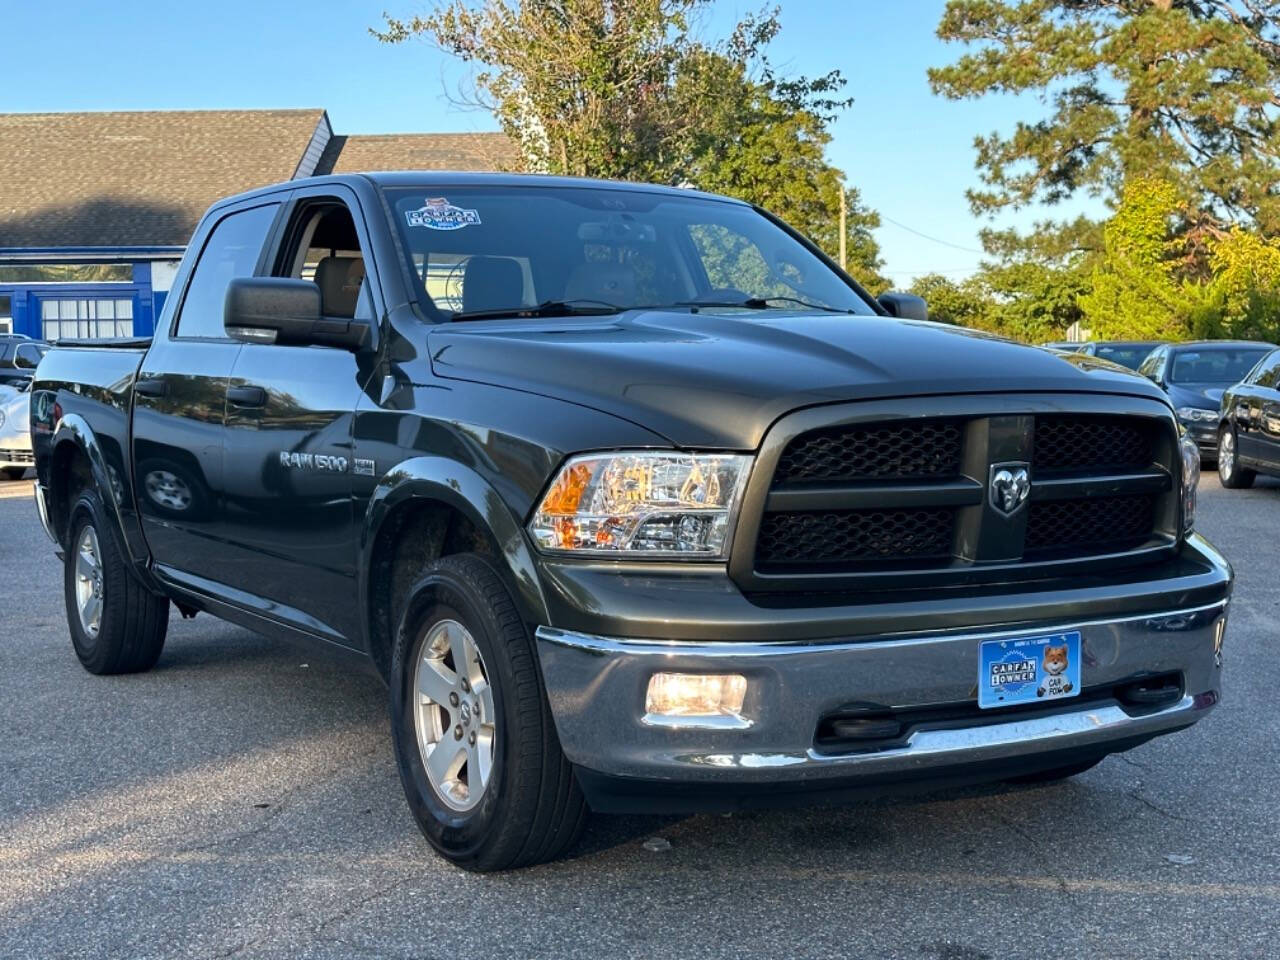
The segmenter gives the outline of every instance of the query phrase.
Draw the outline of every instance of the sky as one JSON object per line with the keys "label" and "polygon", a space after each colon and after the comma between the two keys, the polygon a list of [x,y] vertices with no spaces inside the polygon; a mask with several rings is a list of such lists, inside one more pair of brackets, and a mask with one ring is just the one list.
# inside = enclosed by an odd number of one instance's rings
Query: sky
{"label": "sky", "polygon": [[[407,17],[426,8],[426,0],[220,0],[216,3],[66,0],[0,0],[7,28],[0,112],[169,109],[325,107],[338,134],[497,130],[490,114],[456,105],[470,69],[423,41],[388,47],[368,34],[386,12]],[[782,31],[770,49],[771,60],[786,73],[816,75],[840,69],[856,102],[836,120],[828,155],[884,221],[877,232],[887,275],[902,287],[922,273],[939,272],[958,280],[973,271],[982,257],[977,233],[986,223],[971,216],[964,190],[977,184],[972,138],[1036,116],[1040,105],[1030,97],[951,102],[931,94],[925,69],[955,59],[960,50],[941,43],[934,33],[945,0],[781,0]],[[711,36],[725,36],[740,16],[761,9],[763,1],[718,0],[700,25]],[[1033,210],[996,222],[1025,225],[1046,212]]]}

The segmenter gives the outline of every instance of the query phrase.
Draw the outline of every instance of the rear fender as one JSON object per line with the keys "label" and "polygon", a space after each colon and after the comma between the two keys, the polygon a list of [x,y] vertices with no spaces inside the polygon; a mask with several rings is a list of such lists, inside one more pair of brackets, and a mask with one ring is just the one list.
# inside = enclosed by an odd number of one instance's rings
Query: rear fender
{"label": "rear fender", "polygon": [[[127,559],[129,571],[150,590],[161,592],[149,569],[150,556],[130,492],[127,488],[128,478],[122,459],[124,451],[109,452],[85,419],[77,414],[71,413],[63,416],[56,427],[52,441],[53,463],[60,463],[67,445],[73,446],[88,463],[93,485],[100,498],[108,521],[114,528]],[[60,545],[67,550],[70,514],[75,507],[65,473],[50,475],[49,502],[51,509],[51,522]]]}

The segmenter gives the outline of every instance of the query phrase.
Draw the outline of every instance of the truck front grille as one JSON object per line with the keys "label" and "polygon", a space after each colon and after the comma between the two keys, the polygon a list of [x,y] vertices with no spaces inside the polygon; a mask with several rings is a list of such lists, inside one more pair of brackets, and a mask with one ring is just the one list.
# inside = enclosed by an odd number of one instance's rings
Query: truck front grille
{"label": "truck front grille", "polygon": [[1139,469],[1152,465],[1154,433],[1151,424],[1114,416],[1039,416],[1036,421],[1032,460],[1038,476],[1079,471],[1095,471]]}
{"label": "truck front grille", "polygon": [[[1163,408],[1122,415],[1087,409],[1077,413],[1060,403],[1039,412],[1007,412],[1007,402],[1000,413],[870,420],[813,426],[777,441],[774,473],[751,482],[768,482],[763,494],[754,499],[756,516],[744,516],[731,568],[757,590],[849,587],[870,575],[930,573],[934,580],[1021,579],[1043,576],[1052,564],[1134,554],[1134,563],[1177,545],[1179,460],[1174,421]],[[1029,470],[1031,495],[1010,512],[990,492],[991,474],[1008,465]],[[967,407],[974,408],[982,398],[966,398]]]}
{"label": "truck front grille", "polygon": [[1147,493],[1128,496],[1087,498],[1031,503],[1029,510],[1025,542],[1026,553],[1076,547],[1097,548],[1141,542],[1152,534],[1156,497]]}
{"label": "truck front grille", "polygon": [[924,509],[870,510],[766,513],[760,532],[757,556],[764,565],[846,564],[865,561],[946,560],[951,555],[955,514],[949,509]]}
{"label": "truck front grille", "polygon": [[878,424],[809,432],[793,440],[780,458],[775,475],[775,483],[799,483],[832,481],[942,478],[955,477],[959,474],[962,435],[960,423],[943,420],[892,424]]}

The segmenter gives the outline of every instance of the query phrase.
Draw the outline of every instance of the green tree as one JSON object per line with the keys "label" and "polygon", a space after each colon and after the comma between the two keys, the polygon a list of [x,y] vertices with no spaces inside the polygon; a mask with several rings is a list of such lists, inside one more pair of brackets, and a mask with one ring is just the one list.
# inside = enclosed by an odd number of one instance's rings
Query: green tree
{"label": "green tree", "polygon": [[825,158],[830,119],[852,101],[841,95],[845,82],[837,70],[815,78],[781,76],[767,59],[766,48],[780,28],[777,9],[744,19],[724,42],[708,44],[692,32],[692,17],[711,0],[487,0],[477,6],[456,0],[406,20],[389,17],[375,36],[391,44],[422,36],[477,68],[476,101],[492,110],[504,131],[520,146],[525,168],[535,171],[687,185],[735,196],[774,211],[834,256],[838,253],[840,190],[846,189],[849,270],[876,293],[888,286],[872,231],[880,222]]}
{"label": "green tree", "polygon": [[926,299],[930,320],[937,322],[980,329],[995,330],[997,306],[987,290],[974,277],[958,282],[938,273],[931,273],[917,277],[907,291]]}
{"label": "green tree", "polygon": [[1126,183],[1139,176],[1153,176],[1170,184],[1185,207],[1188,230],[1214,235],[1236,222],[1253,221],[1267,234],[1280,231],[1280,193],[1273,188],[1280,149],[1280,129],[1276,122],[1280,81],[1280,11],[1275,3],[1252,0],[949,0],[938,28],[939,38],[970,48],[952,64],[928,71],[934,91],[956,100],[993,94],[1036,94],[1048,109],[1040,120],[1019,122],[1010,134],[996,132],[976,138],[977,162],[984,188],[969,192],[972,208],[981,214],[1037,202],[1056,203],[1083,191],[1116,203]]}
{"label": "green tree", "polygon": [[1188,332],[1188,318],[1195,298],[1195,287],[1179,278],[1177,266],[1184,241],[1175,232],[1181,208],[1176,189],[1166,181],[1144,177],[1133,180],[1124,192],[1120,207],[1104,228],[1104,258],[1091,275],[1091,289],[1079,298],[1087,327],[1097,339],[1126,338],[1172,340],[1184,339]]}

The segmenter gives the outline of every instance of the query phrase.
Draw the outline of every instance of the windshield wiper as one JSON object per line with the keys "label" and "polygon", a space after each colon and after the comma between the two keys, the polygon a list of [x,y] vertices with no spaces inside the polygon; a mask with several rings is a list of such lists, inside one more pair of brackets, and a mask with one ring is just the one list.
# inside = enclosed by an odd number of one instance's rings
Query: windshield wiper
{"label": "windshield wiper", "polygon": [[794,304],[806,309],[845,314],[853,314],[854,310],[824,305],[789,296],[770,296],[766,297],[750,297],[740,300],[694,300],[676,302],[676,306],[690,307],[695,309],[701,307],[730,307],[750,309],[767,309],[777,302]]}
{"label": "windshield wiper", "polygon": [[605,301],[589,299],[572,299],[570,300],[546,300],[534,306],[515,306],[491,309],[454,312],[450,317],[452,321],[506,318],[522,318],[605,315],[621,312],[628,308]]}

